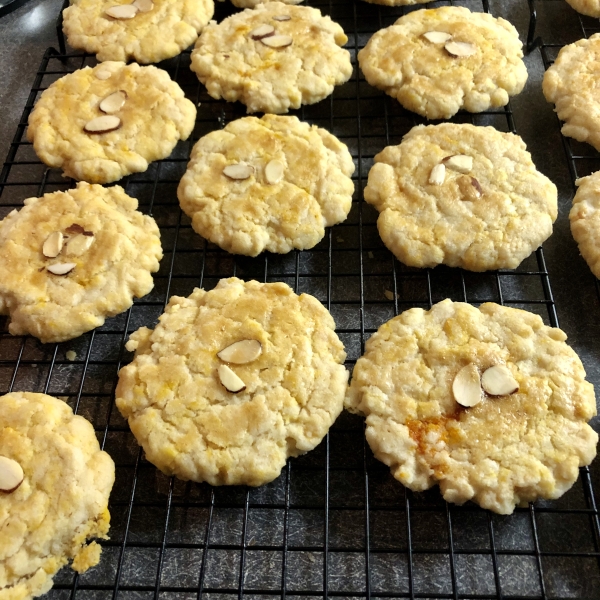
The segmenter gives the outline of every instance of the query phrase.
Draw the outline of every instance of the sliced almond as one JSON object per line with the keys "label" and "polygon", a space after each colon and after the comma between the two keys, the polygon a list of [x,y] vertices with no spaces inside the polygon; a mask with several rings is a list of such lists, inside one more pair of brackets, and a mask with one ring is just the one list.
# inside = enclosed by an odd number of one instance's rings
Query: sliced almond
{"label": "sliced almond", "polygon": [[467,42],[463,42],[449,41],[444,46],[447,52],[452,55],[458,57],[467,57],[472,55],[476,53],[477,47],[473,44]]}
{"label": "sliced almond", "polygon": [[95,72],[96,79],[97,78],[101,80],[105,80],[111,77],[112,73],[113,72],[106,68],[102,69],[97,69]]}
{"label": "sliced almond", "polygon": [[104,115],[93,119],[86,123],[84,130],[89,133],[100,134],[116,130],[121,126],[121,121],[118,116],[110,115]]}
{"label": "sliced almond", "polygon": [[245,385],[243,381],[231,368],[226,365],[220,365],[218,368],[218,375],[220,380],[222,384],[229,392],[233,393],[237,393],[245,389]]}
{"label": "sliced almond", "polygon": [[464,174],[468,173],[472,170],[473,164],[473,157],[466,155],[453,155],[443,159],[443,163],[444,163],[446,167],[453,170]]}
{"label": "sliced almond", "polygon": [[131,4],[137,8],[139,12],[148,12],[152,10],[154,6],[153,1],[151,0],[133,0],[135,1]]}
{"label": "sliced almond", "polygon": [[474,202],[481,198],[481,189],[477,180],[471,176],[462,174],[456,179],[463,201],[467,201]]}
{"label": "sliced almond", "polygon": [[47,269],[50,272],[57,275],[63,275],[67,274],[72,271],[75,267],[77,263],[57,263],[48,266]]}
{"label": "sliced almond", "polygon": [[435,185],[440,185],[444,184],[446,167],[443,163],[439,163],[432,168],[429,178],[429,183]]}
{"label": "sliced almond", "polygon": [[223,174],[231,179],[238,180],[243,180],[248,178],[254,174],[254,167],[243,162],[226,166],[223,170]]}
{"label": "sliced almond", "polygon": [[81,225],[74,223],[65,229],[66,233],[71,234],[76,234],[85,233],[85,229]]}
{"label": "sliced almond", "polygon": [[481,380],[481,384],[485,392],[493,396],[498,396],[514,394],[520,389],[518,383],[514,378],[510,370],[505,365],[496,365],[485,370],[482,375]]}
{"label": "sliced almond", "polygon": [[291,20],[291,16],[289,15],[277,15],[273,17],[273,20],[282,22]]}
{"label": "sliced almond", "polygon": [[68,241],[65,252],[65,255],[70,256],[80,256],[90,248],[94,241],[94,237],[83,234],[77,234],[72,238]]}
{"label": "sliced almond", "polygon": [[113,6],[105,10],[105,14],[115,19],[122,20],[126,20],[135,17],[138,11],[138,8],[132,4],[126,4],[120,5]]}
{"label": "sliced almond", "polygon": [[265,45],[272,48],[278,49],[287,47],[292,45],[293,41],[292,37],[287,35],[273,35],[261,39],[260,41]]}
{"label": "sliced almond", "polygon": [[260,40],[266,37],[273,36],[275,33],[275,29],[272,25],[268,24],[262,24],[250,32],[250,37],[255,40]]}
{"label": "sliced almond", "polygon": [[452,391],[456,402],[465,407],[473,407],[482,401],[481,387],[481,382],[479,372],[476,366],[471,363],[462,368],[455,376],[452,386]]}
{"label": "sliced almond", "polygon": [[57,231],[50,234],[43,244],[42,251],[43,255],[48,258],[54,258],[59,255],[63,247],[64,237],[62,233]]}
{"label": "sliced almond", "polygon": [[122,108],[126,101],[128,96],[126,92],[122,90],[113,93],[106,97],[101,101],[99,105],[99,109],[103,112],[107,114],[112,114],[118,112]]}
{"label": "sliced almond", "polygon": [[281,161],[274,159],[267,164],[265,168],[265,178],[269,184],[277,184],[283,177],[285,169],[285,165]]}
{"label": "sliced almond", "polygon": [[12,459],[0,455],[0,491],[7,493],[13,492],[20,486],[24,479],[24,473],[22,468],[19,463]]}
{"label": "sliced almond", "polygon": [[241,340],[226,347],[217,354],[218,357],[225,362],[236,364],[245,364],[256,360],[262,351],[262,345],[258,340],[250,339]]}
{"label": "sliced almond", "polygon": [[423,37],[432,43],[436,44],[440,44],[445,43],[452,38],[451,34],[443,32],[437,31],[431,31],[423,34]]}

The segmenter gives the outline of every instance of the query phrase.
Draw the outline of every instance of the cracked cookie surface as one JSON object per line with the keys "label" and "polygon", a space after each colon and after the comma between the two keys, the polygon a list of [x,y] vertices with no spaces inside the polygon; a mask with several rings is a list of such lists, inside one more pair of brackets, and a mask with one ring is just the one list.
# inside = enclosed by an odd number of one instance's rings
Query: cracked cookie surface
{"label": "cracked cookie surface", "polygon": [[[413,491],[423,491],[438,483],[445,500],[460,504],[471,500],[483,507],[502,514],[511,514],[515,507],[540,498],[555,499],[565,493],[577,479],[579,466],[589,465],[595,456],[598,435],[586,422],[597,413],[593,385],[585,380],[585,371],[576,353],[565,343],[566,335],[559,329],[545,326],[540,316],[488,302],[478,307],[444,300],[428,311],[418,308],[410,309],[386,323],[367,341],[364,355],[357,361],[346,400],[346,409],[366,416],[366,438],[376,457],[390,467],[394,477]],[[480,403],[465,409],[454,400],[452,387],[455,376],[465,365],[474,365],[481,373],[493,365],[505,365],[519,384],[517,392],[510,395],[490,396],[483,394]]]}
{"label": "cracked cookie surface", "polygon": [[[110,183],[132,173],[147,171],[150,162],[168,157],[179,140],[186,140],[194,128],[196,113],[195,105],[185,97],[179,85],[171,80],[166,72],[153,66],[141,67],[136,64],[125,65],[121,62],[105,62],[93,68],[86,67],[60,78],[42,93],[29,117],[27,135],[40,159],[49,166],[63,169],[66,176],[92,183]],[[120,123],[117,129],[101,133],[88,133],[85,129],[89,122],[103,116],[117,117]],[[100,108],[101,102],[116,92],[124,92],[127,98],[120,109],[107,116]]]}
{"label": "cracked cookie surface", "polygon": [[133,18],[125,19],[116,19],[106,14],[106,10],[116,6],[131,4],[131,0],[71,0],[71,5],[63,11],[63,28],[70,46],[96,55],[97,61],[135,61],[142,64],[158,62],[175,56],[195,42],[200,32],[213,16],[214,10],[214,0],[153,0],[150,10],[137,12]]}
{"label": "cracked cookie surface", "polygon": [[[336,86],[346,82],[353,72],[349,52],[341,47],[348,40],[341,26],[315,8],[289,5],[278,2],[269,2],[233,15],[218,24],[212,23],[205,28],[192,53],[191,68],[206,87],[211,97],[232,102],[238,100],[246,105],[247,112],[284,113],[303,104],[313,104],[330,95]],[[256,40],[252,33],[262,26],[272,28],[274,32]],[[289,45],[274,48],[266,45],[276,38]],[[289,20],[277,20],[289,16]]]}
{"label": "cracked cookie surface", "polygon": [[555,61],[544,74],[542,89],[547,101],[555,104],[555,110],[560,120],[565,122],[561,130],[563,135],[588,143],[600,151],[600,115],[598,111],[598,95],[600,87],[600,34],[595,34],[590,37],[562,47]]}
{"label": "cracked cookie surface", "polygon": [[569,214],[570,225],[572,234],[578,245],[580,253],[596,277],[600,279],[600,172],[596,172],[591,175],[577,180],[578,189],[573,199],[573,205]]}
{"label": "cracked cookie surface", "polygon": [[[300,121],[295,117],[266,115],[262,118],[246,117],[229,123],[224,129],[212,132],[200,139],[194,147],[187,170],[179,184],[178,195],[182,209],[192,220],[192,226],[197,233],[229,252],[254,256],[265,250],[284,253],[296,248],[301,249],[312,248],[324,237],[325,228],[345,220],[351,207],[354,186],[350,177],[354,171],[354,163],[346,146],[324,129]],[[223,173],[227,166],[241,164],[252,167],[247,178],[235,181]],[[280,180],[269,184],[267,167],[276,163],[282,168]]]}
{"label": "cracked cookie surface", "polygon": [[76,416],[65,402],[43,394],[15,392],[0,397],[0,456],[16,461],[22,467],[24,479],[17,489],[9,493],[0,492],[0,600],[25,600],[46,593],[51,587],[54,574],[72,559],[72,568],[81,573],[99,563],[101,548],[96,542],[86,543],[91,538],[107,538],[110,521],[108,500],[115,476],[114,463],[107,453],[101,451],[92,425],[81,416]]}
{"label": "cracked cookie surface", "polygon": [[[449,118],[461,109],[476,113],[506,105],[510,97],[522,91],[527,79],[527,72],[523,59],[522,44],[513,25],[501,18],[495,18],[486,13],[472,13],[466,7],[449,7],[414,11],[400,18],[392,25],[375,33],[358,55],[360,67],[369,83],[398,100],[405,108],[431,119]],[[456,56],[447,51],[444,42],[431,42],[423,35],[430,32],[440,32],[448,35],[450,41],[472,45],[473,53],[466,56]]]}
{"label": "cracked cookie surface", "polygon": [[[363,197],[380,212],[377,224],[382,241],[404,264],[416,267],[431,267],[441,264],[476,271],[504,268],[515,268],[552,233],[552,225],[557,216],[557,190],[555,185],[536,169],[522,139],[514,134],[500,132],[493,128],[462,124],[445,123],[438,125],[416,126],[405,135],[400,145],[387,147],[375,157],[375,163],[370,171]],[[452,169],[447,159],[452,156],[466,156],[472,167],[461,172]],[[444,175],[442,184],[431,183],[433,168],[444,164]]]}
{"label": "cracked cookie surface", "polygon": [[[284,283],[261,283],[230,278],[222,281],[211,292],[197,289],[187,298],[172,296],[154,331],[143,327],[131,336],[126,348],[137,351],[133,362],[120,370],[115,402],[150,461],[164,473],[186,480],[205,481],[213,485],[260,485],[273,480],[279,475],[288,457],[306,453],[318,445],[342,410],[348,375],[343,363],[346,354],[334,330],[335,325],[330,313],[313,297],[306,294],[297,295]],[[229,365],[246,386],[240,393],[229,393],[219,379],[218,368],[225,364],[216,354],[241,340],[257,340],[263,349],[258,357],[247,363]]]}
{"label": "cracked cookie surface", "polygon": [[[103,324],[106,318],[121,313],[132,305],[134,297],[143,297],[153,288],[152,272],[157,271],[162,254],[159,231],[154,219],[137,211],[138,201],[128,196],[120,186],[105,188],[80,182],[75,189],[47,194],[40,198],[26,199],[22,209],[12,211],[0,224],[0,312],[10,315],[9,331],[14,335],[32,334],[44,342],[58,342],[73,338]],[[57,256],[50,258],[44,255],[45,244],[50,236],[58,233],[63,236],[63,244]],[[61,275],[48,270],[64,264],[73,266],[72,270]]]}

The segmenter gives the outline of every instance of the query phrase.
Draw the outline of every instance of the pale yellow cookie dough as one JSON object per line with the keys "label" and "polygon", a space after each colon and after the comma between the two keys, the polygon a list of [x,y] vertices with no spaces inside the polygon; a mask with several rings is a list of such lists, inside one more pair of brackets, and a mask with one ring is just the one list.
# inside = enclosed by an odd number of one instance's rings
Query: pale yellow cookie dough
{"label": "pale yellow cookie dough", "polygon": [[[194,147],[188,168],[179,185],[178,196],[182,209],[192,220],[192,226],[196,232],[229,252],[254,256],[265,250],[281,253],[313,247],[324,237],[325,228],[345,220],[351,207],[354,186],[350,176],[354,171],[354,163],[346,146],[324,129],[299,121],[296,117],[266,115],[262,118],[248,117],[231,122],[223,129],[212,132],[200,139]],[[253,167],[252,175],[242,180],[234,180],[225,175],[223,170],[229,165],[242,164]],[[278,164],[282,169],[281,180],[270,184],[267,176],[269,164]]]}
{"label": "pale yellow cookie dough", "polygon": [[[242,8],[253,8],[260,4],[268,2],[275,1],[276,0],[231,0],[232,4],[237,7]],[[281,0],[281,2],[285,4],[289,4],[293,5],[302,3],[305,0]]]}
{"label": "pale yellow cookie dough", "polygon": [[[444,123],[439,125],[416,126],[405,135],[400,145],[387,147],[375,157],[375,164],[370,170],[363,198],[380,212],[377,224],[383,242],[404,264],[416,267],[432,267],[441,264],[478,271],[515,268],[552,234],[552,225],[557,217],[557,188],[551,181],[537,170],[521,138],[511,133],[502,133],[491,127],[480,127],[467,124]],[[472,161],[472,169],[462,172],[452,169],[446,159],[452,156],[466,156]],[[443,184],[430,183],[433,169],[440,164],[444,165]]]}
{"label": "pale yellow cookie dough", "polygon": [[[134,297],[143,297],[153,288],[152,272],[157,271],[162,254],[159,231],[154,219],[137,211],[137,201],[126,194],[120,186],[106,187],[79,183],[76,189],[46,194],[40,198],[28,198],[21,210],[11,212],[0,224],[0,311],[10,315],[9,331],[14,335],[31,334],[46,342],[58,342],[73,338],[103,324],[106,317],[114,316],[130,307]],[[52,259],[44,255],[45,241],[55,233],[63,234],[63,244],[59,254]],[[75,266],[63,276],[49,271],[65,264]]]}
{"label": "pale yellow cookie dough", "polygon": [[[246,105],[248,112],[286,113],[291,108],[299,108],[301,104],[313,104],[330,95],[336,86],[346,82],[352,74],[350,53],[340,47],[348,41],[342,27],[314,8],[288,5],[273,0],[233,15],[218,24],[212,22],[204,29],[192,53],[191,67],[212,97],[232,102],[238,100]],[[276,36],[285,36],[290,43],[287,47],[272,48],[250,34],[261,26],[273,26]],[[274,17],[287,17],[291,19],[282,22]]]}
{"label": "pale yellow cookie dough", "polygon": [[596,18],[600,17],[600,0],[566,0],[567,3],[575,10],[579,13],[592,17]]}
{"label": "pale yellow cookie dough", "polygon": [[91,538],[108,538],[109,523],[108,500],[115,476],[114,463],[107,453],[101,451],[92,425],[85,418],[75,415],[66,403],[44,394],[14,392],[0,397],[0,456],[16,461],[22,467],[24,478],[19,487],[10,493],[0,492],[0,600],[26,600],[45,593],[51,588],[55,573],[72,559],[72,569],[82,573],[99,562],[101,549],[96,542],[86,543]]}
{"label": "pale yellow cookie dough", "polygon": [[[149,460],[167,475],[214,485],[260,485],[273,480],[279,475],[288,457],[306,453],[318,445],[342,410],[348,375],[343,365],[346,353],[334,330],[335,325],[330,313],[313,297],[306,294],[297,295],[284,283],[262,283],[231,278],[223,280],[211,292],[197,289],[187,298],[173,296],[154,331],[143,327],[131,336],[126,348],[137,351],[133,362],[120,371],[115,401]],[[225,364],[216,353],[241,340],[257,340],[263,349],[258,358],[244,364],[228,364],[246,386],[240,393],[230,393],[222,384],[217,370]]]}
{"label": "pale yellow cookie dough", "polygon": [[554,63],[546,72],[543,79],[543,92],[547,101],[555,104],[555,110],[561,120],[565,122],[561,130],[563,135],[591,144],[595,149],[600,150],[600,103],[599,99],[600,83],[600,34],[595,34],[587,39],[582,39],[561,49]]}
{"label": "pale yellow cookie dough", "polygon": [[[406,108],[430,119],[449,118],[461,109],[476,113],[506,105],[510,97],[522,91],[527,79],[527,72],[523,59],[522,44],[513,25],[505,20],[486,13],[473,13],[463,7],[449,6],[415,11],[401,17],[391,26],[376,32],[358,55],[360,67],[368,82],[396,99]],[[445,33],[452,37],[449,41],[474,45],[474,53],[468,56],[456,57],[446,50],[444,42],[431,42],[422,35],[431,32]]]}
{"label": "pale yellow cookie dough", "polygon": [[596,277],[600,279],[600,170],[589,176],[577,180],[578,189],[573,199],[573,205],[569,215],[571,231],[574,238],[578,245],[581,254]]}
{"label": "pale yellow cookie dough", "polygon": [[[29,117],[27,136],[41,160],[51,167],[62,168],[66,176],[92,183],[109,183],[130,174],[145,171],[150,162],[168,157],[179,140],[188,138],[194,127],[196,112],[194,104],[185,98],[182,90],[164,71],[153,66],[141,67],[136,64],[125,65],[121,62],[105,62],[93,68],[86,67],[60,78],[42,93]],[[121,122],[119,129],[105,133],[87,133],[84,129],[91,120],[104,115],[98,106],[106,97],[123,90],[128,96],[124,104],[115,115]]]}
{"label": "pale yellow cookie dough", "polygon": [[158,62],[175,56],[195,42],[200,32],[213,16],[214,10],[214,0],[153,0],[151,9],[147,11],[138,11],[132,19],[116,19],[106,14],[106,10],[119,5],[132,4],[132,0],[71,0],[71,5],[63,11],[63,29],[70,46],[96,55],[97,61],[135,61],[142,64]]}
{"label": "pale yellow cookie dough", "polygon": [[[423,491],[438,483],[445,500],[459,504],[472,500],[484,508],[503,514],[511,514],[515,507],[540,498],[555,499],[565,493],[578,478],[578,467],[590,464],[595,456],[598,436],[586,422],[597,413],[593,386],[585,380],[585,371],[576,353],[565,343],[566,335],[559,329],[545,326],[540,316],[488,302],[478,307],[444,300],[428,311],[414,307],[386,323],[367,341],[365,353],[356,364],[346,401],[347,409],[366,416],[366,438],[376,457],[390,467],[394,477],[413,491]],[[453,381],[459,371],[471,363],[481,372],[494,365],[505,365],[519,384],[518,391],[510,395],[492,397],[484,394],[480,403],[469,408],[460,407],[453,395]]]}

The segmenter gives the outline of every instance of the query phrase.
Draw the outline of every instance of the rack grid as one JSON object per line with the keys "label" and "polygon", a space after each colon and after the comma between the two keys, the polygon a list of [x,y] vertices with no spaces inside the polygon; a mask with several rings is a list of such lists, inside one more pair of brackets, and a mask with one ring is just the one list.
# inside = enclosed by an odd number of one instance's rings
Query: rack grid
{"label": "rack grid", "polygon": [[[600,153],[588,144],[580,142],[572,138],[561,136],[562,143],[570,174],[574,194],[577,188],[576,180],[600,170]],[[564,44],[553,42],[548,42],[542,37],[535,37],[537,14],[535,0],[528,0],[530,12],[530,22],[527,45],[529,49],[539,48],[545,71],[549,68],[553,63]],[[600,32],[600,20],[576,13],[576,16],[582,38],[587,38]],[[597,295],[600,300],[600,281],[595,278],[595,284]],[[556,0],[544,0],[549,3]]]}
{"label": "rack grid", "polygon": [[[291,113],[328,129],[348,145],[356,164],[354,205],[347,221],[328,230],[325,239],[312,250],[251,258],[230,255],[197,236],[177,205],[176,190],[195,140],[245,113],[241,105],[212,100],[189,69],[189,51],[161,65],[200,108],[192,138],[178,145],[171,157],[119,182],[159,224],[165,254],[152,292],[99,329],[62,344],[42,344],[33,338],[10,336],[3,320],[0,336],[0,392],[37,390],[60,397],[93,423],[102,447],[116,460],[117,476],[110,503],[112,526],[99,566],[80,576],[63,568],[48,598],[66,599],[145,598],[224,600],[348,598],[548,599],[600,597],[600,525],[595,491],[600,490],[598,465],[583,469],[575,487],[558,501],[536,503],[503,518],[469,504],[461,507],[445,504],[436,488],[422,494],[406,491],[372,455],[365,441],[363,420],[344,412],[321,445],[311,453],[288,462],[280,478],[262,488],[215,488],[164,477],[146,460],[113,402],[118,370],[132,358],[123,346],[129,334],[143,324],[152,328],[171,294],[188,295],[194,287],[212,288],[223,277],[287,282],[295,291],[313,293],[331,312],[347,351],[349,370],[363,351],[366,339],[385,321],[413,305],[426,308],[447,297],[476,304],[493,301],[536,312],[548,325],[559,325],[543,249],[539,249],[515,271],[475,273],[443,267],[422,270],[406,268],[382,244],[376,230],[377,212],[363,201],[362,192],[374,155],[386,145],[397,144],[410,128],[425,121],[401,108],[395,101],[368,85],[356,67],[356,54],[376,30],[389,25],[409,9],[374,6],[357,0],[307,1],[343,25],[355,70],[352,79],[324,101]],[[39,161],[25,137],[28,115],[41,92],[62,75],[96,62],[92,56],[67,50],[59,35],[59,50],[49,47],[44,56],[0,176],[0,217],[21,206],[24,198],[74,186]],[[485,125],[516,132],[511,106],[475,115],[460,113],[451,121]],[[217,2],[217,21],[232,13],[232,8]],[[487,1],[468,4],[471,9],[489,11]],[[68,350],[77,352],[75,361],[65,358]]]}

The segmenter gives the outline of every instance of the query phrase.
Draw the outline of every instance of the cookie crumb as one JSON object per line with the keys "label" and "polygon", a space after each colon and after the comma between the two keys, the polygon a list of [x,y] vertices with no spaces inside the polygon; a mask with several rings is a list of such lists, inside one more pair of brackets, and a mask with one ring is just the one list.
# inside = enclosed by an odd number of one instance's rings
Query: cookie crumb
{"label": "cookie crumb", "polygon": [[385,290],[384,294],[387,299],[390,300],[394,300],[395,296],[395,295],[393,292],[389,290]]}
{"label": "cookie crumb", "polygon": [[65,355],[67,359],[68,360],[72,362],[73,361],[77,358],[77,355],[75,351],[71,350],[70,350],[66,352]]}

